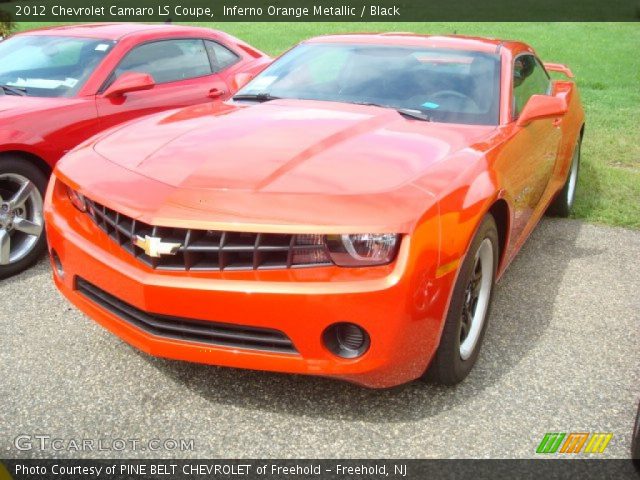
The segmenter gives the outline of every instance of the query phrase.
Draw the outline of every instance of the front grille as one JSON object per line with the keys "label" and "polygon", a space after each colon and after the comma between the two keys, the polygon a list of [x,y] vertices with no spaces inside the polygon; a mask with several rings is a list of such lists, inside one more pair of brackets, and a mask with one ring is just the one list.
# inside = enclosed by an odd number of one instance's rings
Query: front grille
{"label": "front grille", "polygon": [[[183,270],[206,271],[260,270],[332,265],[321,237],[316,235],[270,234],[188,229],[152,226],[119,213],[95,202],[87,199],[87,211],[98,227],[119,245],[135,257],[154,269],[179,271]],[[143,239],[147,236],[161,238],[163,242],[181,244],[176,254],[158,257],[151,257],[133,243],[137,235]]]}
{"label": "front grille", "polygon": [[209,344],[218,346],[296,354],[298,354],[291,340],[283,333],[277,330],[213,322],[149,313],[132,306],[104,291],[80,277],[76,277],[76,290],[90,300],[130,324],[157,337],[171,338],[191,342]]}

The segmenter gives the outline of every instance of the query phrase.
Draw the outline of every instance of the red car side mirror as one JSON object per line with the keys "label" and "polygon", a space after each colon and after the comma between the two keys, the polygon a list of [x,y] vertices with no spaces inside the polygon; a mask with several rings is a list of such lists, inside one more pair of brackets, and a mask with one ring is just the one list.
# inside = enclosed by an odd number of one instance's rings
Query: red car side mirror
{"label": "red car side mirror", "polygon": [[568,109],[566,99],[563,97],[543,95],[532,95],[526,104],[517,121],[517,125],[521,127],[528,125],[531,121],[540,119],[560,117],[566,113]]}
{"label": "red car side mirror", "polygon": [[152,89],[156,85],[153,78],[150,74],[131,72],[127,72],[116,79],[107,89],[104,93],[104,96],[109,97],[113,97],[123,95],[123,94],[132,92]]}

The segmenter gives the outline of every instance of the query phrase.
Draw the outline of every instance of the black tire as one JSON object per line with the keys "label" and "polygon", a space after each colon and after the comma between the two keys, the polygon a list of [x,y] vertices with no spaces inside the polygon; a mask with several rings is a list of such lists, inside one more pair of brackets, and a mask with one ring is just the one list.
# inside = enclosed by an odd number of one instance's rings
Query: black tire
{"label": "black tire", "polygon": [[640,404],[639,404],[632,438],[631,457],[633,460],[634,465],[637,471],[640,473]]}
{"label": "black tire", "polygon": [[[16,174],[26,178],[34,184],[38,190],[43,200],[48,181],[47,176],[37,167],[28,161],[22,158],[14,156],[5,156],[0,158],[0,176],[7,174]],[[0,280],[16,274],[26,269],[35,263],[42,255],[46,249],[46,237],[43,229],[42,232],[33,246],[23,258],[7,265],[0,265]]]}
{"label": "black tire", "polygon": [[[448,385],[454,385],[465,379],[473,367],[477,360],[489,319],[494,290],[499,253],[499,245],[497,228],[493,215],[487,214],[484,218],[476,233],[460,270],[454,289],[439,346],[433,359],[424,377],[427,381]],[[476,265],[476,257],[485,239],[491,242],[492,257],[490,291],[488,297],[488,302],[479,336],[471,354],[468,358],[463,359],[461,353],[461,337],[463,325],[463,311],[468,288],[472,279]]]}
{"label": "black tire", "polygon": [[[581,151],[581,138],[576,145],[572,159],[572,163],[570,168],[564,185],[561,191],[556,196],[554,200],[548,208],[546,214],[552,216],[567,218],[570,214],[575,200],[575,192],[577,188],[579,175]],[[572,174],[575,173],[575,179],[573,179],[573,188],[572,185]]]}

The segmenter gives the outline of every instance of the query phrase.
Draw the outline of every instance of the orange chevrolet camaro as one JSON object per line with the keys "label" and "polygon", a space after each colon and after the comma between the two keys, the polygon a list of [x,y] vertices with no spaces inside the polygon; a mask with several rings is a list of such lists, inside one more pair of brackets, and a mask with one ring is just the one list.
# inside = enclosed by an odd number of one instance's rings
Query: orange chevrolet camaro
{"label": "orange chevrolet camaro", "polygon": [[[215,365],[335,377],[370,387],[389,387],[423,377],[449,385],[465,379],[476,361],[487,325],[494,286],[545,211],[567,217],[574,201],[585,118],[571,70],[562,65],[543,63],[529,46],[518,42],[462,37],[383,34],[327,36],[306,41],[287,52],[226,102],[196,106],[149,116],[110,130],[78,146],[57,165],[46,195],[45,216],[55,283],[72,303],[123,340],[152,355]],[[564,74],[563,80],[551,80],[548,71]]]}

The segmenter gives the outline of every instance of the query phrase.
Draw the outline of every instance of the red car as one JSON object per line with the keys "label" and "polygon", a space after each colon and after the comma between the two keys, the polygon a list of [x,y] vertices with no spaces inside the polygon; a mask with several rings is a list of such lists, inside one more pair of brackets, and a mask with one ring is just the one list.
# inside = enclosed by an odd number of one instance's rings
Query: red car
{"label": "red car", "polygon": [[136,117],[168,109],[203,103],[220,103],[235,91],[238,78],[257,73],[271,61],[265,54],[229,35],[208,29],[166,25],[98,24],[53,28],[18,34],[0,43],[0,279],[16,273],[34,262],[45,247],[43,231],[42,200],[50,172],[60,157],[77,145],[100,131]]}
{"label": "red car", "polygon": [[494,285],[545,212],[568,216],[576,190],[584,116],[576,86],[572,80],[550,80],[549,69],[572,75],[566,66],[542,63],[531,48],[523,43],[475,38],[385,34],[330,36],[304,42],[275,61],[227,102],[199,106],[147,117],[84,144],[59,162],[47,193],[45,213],[55,283],[71,302],[122,339],[152,355],[218,365],[329,376],[373,387],[389,387],[424,376],[451,385],[464,379],[476,361],[487,323]]}

